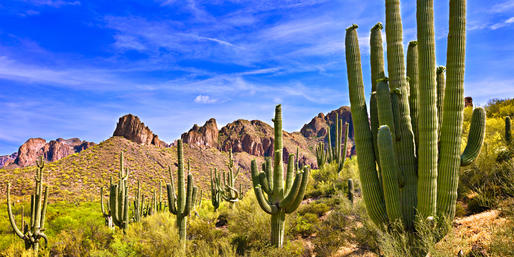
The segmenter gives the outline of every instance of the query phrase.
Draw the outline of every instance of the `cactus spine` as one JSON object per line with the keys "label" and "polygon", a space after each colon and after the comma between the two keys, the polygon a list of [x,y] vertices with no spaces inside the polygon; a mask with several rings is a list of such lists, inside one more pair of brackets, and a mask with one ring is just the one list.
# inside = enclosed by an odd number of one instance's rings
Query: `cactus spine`
{"label": "cactus spine", "polygon": [[169,211],[176,216],[176,224],[179,234],[179,238],[183,245],[184,250],[186,246],[186,228],[187,218],[189,215],[192,208],[192,204],[196,201],[193,198],[193,193],[196,189],[193,184],[193,176],[189,173],[187,177],[187,189],[186,189],[184,173],[184,167],[183,150],[182,141],[179,138],[177,148],[178,169],[177,184],[177,194],[175,194],[175,187],[171,170],[171,167],[169,168],[170,184],[167,184],[167,190]]}
{"label": "cactus spine", "polygon": [[[372,78],[377,84],[372,96],[376,101],[379,125],[376,144],[373,135],[374,123],[370,127],[364,95],[364,91],[356,25],[349,27],[346,34],[346,57],[352,116],[355,128],[355,139],[363,196],[370,217],[378,225],[388,225],[400,219],[407,230],[415,231],[414,223],[416,214],[423,218],[436,217],[454,219],[459,167],[470,163],[477,157],[483,142],[485,130],[485,112],[483,108],[476,108],[473,113],[470,132],[467,145],[461,156],[460,149],[464,101],[463,92],[465,46],[465,0],[450,1],[450,25],[448,41],[448,53],[446,69],[447,81],[444,87],[443,68],[439,69],[439,85],[436,77],[434,28],[433,17],[433,0],[419,0],[417,6],[417,21],[418,40],[409,44],[407,59],[407,71],[405,71],[400,4],[399,0],[386,0],[386,23],[388,67],[389,79],[378,79],[376,73],[372,71]],[[372,54],[372,64],[379,62],[379,54]],[[377,45],[378,37],[371,37],[371,46]],[[371,107],[371,116],[375,115]],[[377,172],[377,163],[381,173]],[[407,79],[406,72],[411,80]]]}
{"label": "cactus spine", "polygon": [[12,211],[10,191],[12,186],[8,183],[7,187],[7,209],[10,223],[16,235],[20,238],[24,240],[26,249],[32,249],[35,256],[37,256],[41,238],[45,241],[46,246],[48,243],[48,238],[44,233],[45,229],[44,227],[48,198],[48,193],[47,186],[43,186],[43,175],[44,163],[42,155],[36,163],[37,167],[36,174],[34,178],[35,182],[35,191],[33,195],[31,195],[31,212],[30,224],[24,224],[23,215],[23,208],[22,211],[22,229],[21,231],[16,224],[14,215]]}
{"label": "cactus spine", "polygon": [[[294,155],[290,155],[287,169],[285,185],[284,184],[283,162],[282,121],[281,105],[277,105],[275,110],[274,127],[274,154],[273,171],[269,158],[263,166],[263,171],[259,171],[255,160],[252,161],[251,166],[252,180],[256,197],[262,210],[271,215],[271,244],[279,248],[283,246],[284,232],[285,214],[295,211],[302,201],[308,181],[309,171],[309,167],[304,167],[303,171],[296,173],[294,170]],[[264,194],[268,195],[265,198]]]}

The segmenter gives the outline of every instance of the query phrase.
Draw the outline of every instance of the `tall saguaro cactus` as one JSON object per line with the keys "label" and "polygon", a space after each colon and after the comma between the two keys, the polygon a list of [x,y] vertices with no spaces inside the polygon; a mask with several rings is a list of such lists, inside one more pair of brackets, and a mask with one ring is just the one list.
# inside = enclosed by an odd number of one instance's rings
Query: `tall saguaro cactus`
{"label": "tall saguaro cactus", "polygon": [[[283,161],[282,120],[281,105],[277,105],[275,110],[274,127],[274,156],[273,167],[271,167],[271,162],[267,161],[263,168],[263,171],[259,171],[255,160],[252,161],[251,166],[252,180],[256,197],[262,210],[271,215],[271,244],[279,248],[283,246],[284,235],[285,215],[291,213],[297,209],[303,199],[308,180],[309,172],[309,167],[304,167],[303,171],[295,172],[295,160],[294,155],[290,155],[286,174],[285,185],[282,159]],[[264,194],[268,195],[265,198]]]}
{"label": "tall saguaro cactus", "polygon": [[416,231],[414,224],[416,215],[422,218],[454,218],[459,168],[472,162],[479,154],[485,134],[485,110],[479,107],[474,110],[466,148],[462,154],[460,153],[464,102],[463,92],[465,45],[466,0],[450,0],[450,22],[446,70],[447,80],[444,81],[443,67],[436,70],[433,12],[433,0],[417,0],[417,42],[411,42],[408,49],[406,66],[404,60],[400,0],[386,0],[386,27],[388,71],[389,80],[378,75],[383,69],[381,38],[376,34],[377,26],[372,29],[371,37],[373,91],[371,101],[371,116],[369,120],[365,99],[357,31],[357,24],[348,28],[346,34],[346,57],[352,117],[354,122],[356,148],[363,195],[367,210],[372,220],[380,226],[389,225],[400,220],[408,231]]}
{"label": "tall saguaro cactus", "polygon": [[179,139],[177,147],[178,170],[177,183],[177,195],[175,192],[175,187],[172,173],[171,171],[171,166],[169,170],[170,180],[171,184],[167,184],[167,190],[169,211],[176,216],[176,224],[179,234],[179,238],[183,245],[184,250],[186,246],[186,228],[187,218],[191,212],[192,206],[195,201],[193,191],[197,190],[193,183],[193,178],[192,174],[187,174],[187,189],[186,189],[184,173],[184,164],[182,140]]}
{"label": "tall saguaro cactus", "polygon": [[14,215],[12,211],[10,191],[11,187],[9,182],[7,186],[7,209],[10,223],[16,235],[20,238],[24,240],[26,249],[32,249],[35,256],[37,256],[41,238],[45,241],[46,246],[48,243],[48,238],[44,233],[45,229],[44,227],[48,198],[48,193],[47,186],[43,186],[43,176],[44,162],[42,156],[36,161],[37,167],[35,178],[35,191],[33,195],[31,195],[31,206],[30,210],[31,216],[29,225],[24,224],[23,215],[23,209],[22,212],[22,226],[21,231],[16,224]]}

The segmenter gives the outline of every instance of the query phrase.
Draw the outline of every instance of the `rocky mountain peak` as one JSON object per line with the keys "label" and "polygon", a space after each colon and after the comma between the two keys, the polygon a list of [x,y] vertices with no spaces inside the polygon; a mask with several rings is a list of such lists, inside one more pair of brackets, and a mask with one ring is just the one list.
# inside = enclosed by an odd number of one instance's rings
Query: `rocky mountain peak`
{"label": "rocky mountain peak", "polygon": [[159,139],[157,135],[152,132],[139,118],[139,117],[131,114],[127,114],[119,118],[116,128],[112,136],[120,136],[125,138],[136,143],[144,145],[154,145],[160,147],[165,147],[168,145]]}
{"label": "rocky mountain peak", "polygon": [[219,133],[216,120],[213,118],[211,118],[201,127],[196,124],[187,132],[182,134],[181,138],[185,144],[186,143],[192,146],[196,146],[202,148],[212,147],[217,148],[218,146],[218,137]]}

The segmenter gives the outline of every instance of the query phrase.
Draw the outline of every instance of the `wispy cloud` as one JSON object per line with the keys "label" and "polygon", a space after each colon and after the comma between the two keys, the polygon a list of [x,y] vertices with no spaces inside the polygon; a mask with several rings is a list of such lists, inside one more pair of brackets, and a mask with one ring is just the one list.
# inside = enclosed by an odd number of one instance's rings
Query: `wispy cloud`
{"label": "wispy cloud", "polygon": [[214,99],[209,96],[205,95],[199,95],[195,97],[194,102],[196,103],[205,104],[209,104],[216,103],[217,101],[217,99]]}
{"label": "wispy cloud", "polygon": [[514,17],[512,17],[502,22],[496,23],[490,26],[490,29],[494,30],[510,25],[514,23]]}

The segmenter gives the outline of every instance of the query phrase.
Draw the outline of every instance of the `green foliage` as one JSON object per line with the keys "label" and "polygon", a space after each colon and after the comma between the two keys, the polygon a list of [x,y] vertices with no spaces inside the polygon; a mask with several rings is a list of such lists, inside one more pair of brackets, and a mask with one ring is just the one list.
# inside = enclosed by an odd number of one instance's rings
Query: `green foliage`
{"label": "green foliage", "polygon": [[493,118],[504,117],[508,116],[513,117],[514,115],[514,98],[509,98],[511,99],[506,98],[508,99],[490,99],[486,106],[487,116],[488,117]]}

